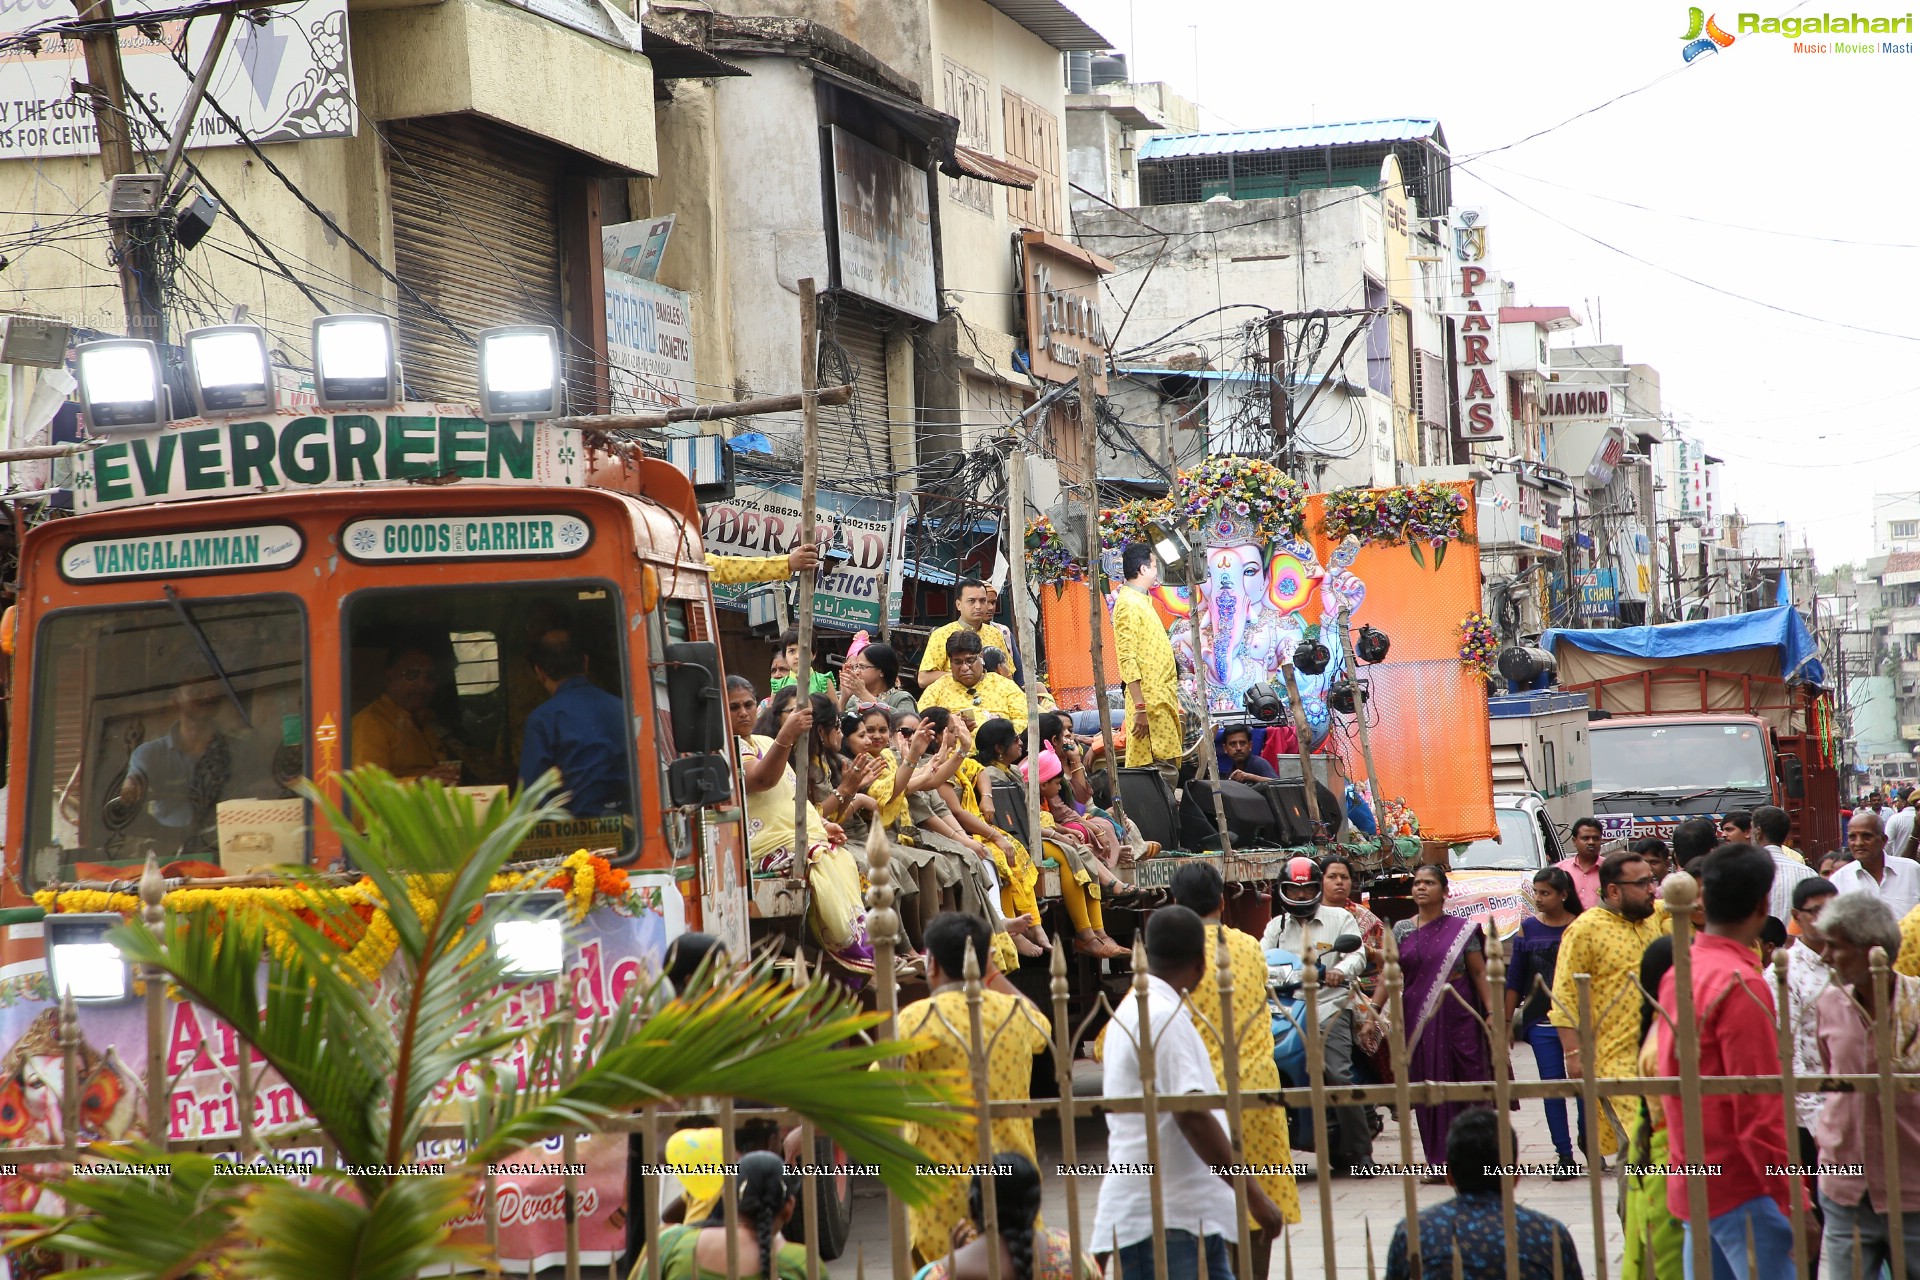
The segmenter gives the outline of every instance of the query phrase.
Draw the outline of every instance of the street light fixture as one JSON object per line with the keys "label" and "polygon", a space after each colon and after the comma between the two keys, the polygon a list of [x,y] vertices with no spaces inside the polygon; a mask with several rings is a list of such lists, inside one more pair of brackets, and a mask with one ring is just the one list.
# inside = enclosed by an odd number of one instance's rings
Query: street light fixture
{"label": "street light fixture", "polygon": [[[566,930],[563,916],[564,896],[559,890],[542,890],[519,896],[524,912],[517,916],[496,920],[491,930],[493,947],[506,961],[508,978],[528,981],[559,977],[566,970]],[[488,895],[490,900],[504,895]]]}
{"label": "street light fixture", "polygon": [[366,314],[338,314],[317,318],[312,326],[316,398],[322,410],[387,406],[399,403],[403,395],[392,321],[385,316]]}
{"label": "street light fixture", "polygon": [[50,983],[57,999],[69,995],[78,1003],[112,1003],[126,1000],[131,993],[131,972],[118,947],[107,939],[108,933],[126,922],[117,913],[55,913],[44,918],[43,929]]}
{"label": "street light fixture", "polygon": [[89,426],[97,432],[130,431],[156,431],[167,425],[167,381],[160,371],[160,350],[143,338],[108,338],[98,342],[84,342],[74,349],[74,362],[80,373],[80,406]]}
{"label": "street light fixture", "polygon": [[1151,542],[1156,555],[1161,562],[1165,575],[1175,581],[1184,581],[1188,574],[1188,559],[1191,553],[1190,545],[1174,525],[1156,520],[1149,522],[1148,529]]}
{"label": "street light fixture", "polygon": [[561,413],[561,365],[558,335],[554,327],[521,325],[490,328],[479,334],[479,386],[482,414],[487,420],[552,418]]}
{"label": "street light fixture", "polygon": [[202,417],[222,417],[273,412],[275,397],[265,329],[254,325],[220,325],[190,331],[184,337],[192,396]]}

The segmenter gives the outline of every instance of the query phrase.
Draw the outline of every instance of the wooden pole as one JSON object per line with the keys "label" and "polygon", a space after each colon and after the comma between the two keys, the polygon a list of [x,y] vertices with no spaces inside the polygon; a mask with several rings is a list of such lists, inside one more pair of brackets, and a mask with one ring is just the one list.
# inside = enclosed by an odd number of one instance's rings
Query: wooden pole
{"label": "wooden pole", "polygon": [[[811,277],[799,281],[801,332],[802,483],[799,545],[811,545],[815,540],[818,438],[817,423],[817,312],[815,284]],[[811,655],[817,570],[804,569],[799,572],[796,624],[798,655],[792,671],[796,686],[795,708],[810,707]],[[809,757],[812,735],[808,732],[795,743],[791,759],[796,781],[795,816],[795,873],[802,882],[807,883],[809,786]]]}
{"label": "wooden pole", "polygon": [[[654,430],[673,423],[727,419],[771,413],[804,410],[809,392],[804,390],[799,393],[761,397],[742,401],[684,407],[640,413],[568,416],[549,420],[549,426],[587,431]],[[815,390],[811,393],[815,406],[845,406],[851,399],[851,384]]]}
{"label": "wooden pole", "polygon": [[[78,7],[82,22],[104,25],[81,36],[97,133],[103,182],[134,171],[136,167],[128,114],[118,26],[112,25],[115,17],[111,0],[84,0]],[[109,228],[120,280],[128,337],[161,341],[164,337],[164,316],[143,290],[141,268],[147,257],[134,228],[152,225],[153,219],[109,218]]]}
{"label": "wooden pole", "polygon": [[1108,700],[1103,636],[1106,620],[1098,487],[1098,447],[1094,405],[1095,397],[1092,365],[1084,360],[1079,368],[1078,387],[1083,466],[1088,490],[1087,550],[1093,692],[1101,730],[1111,809],[1124,820],[1118,777],[1119,766],[1115,751],[1111,708]]}
{"label": "wooden pole", "polygon": [[[1040,754],[1039,707],[1039,664],[1026,573],[1024,541],[1028,455],[1024,447],[1016,446],[1009,455],[1007,524],[1009,532],[1010,589],[1018,642],[1028,664],[1026,685],[1027,723],[1026,735],[1028,768],[1026,781],[1027,829],[1036,843],[1030,852],[1036,859],[1045,856],[1038,843],[1042,827],[1039,768],[1034,763]],[[1071,869],[1063,867],[1062,874],[1071,874]]]}
{"label": "wooden pole", "polygon": [[179,110],[171,139],[160,170],[163,207],[168,207],[172,200],[165,194],[167,186],[187,144],[200,104],[219,58],[225,47],[235,21],[235,13],[230,11],[219,14],[214,34],[203,57],[202,63]]}

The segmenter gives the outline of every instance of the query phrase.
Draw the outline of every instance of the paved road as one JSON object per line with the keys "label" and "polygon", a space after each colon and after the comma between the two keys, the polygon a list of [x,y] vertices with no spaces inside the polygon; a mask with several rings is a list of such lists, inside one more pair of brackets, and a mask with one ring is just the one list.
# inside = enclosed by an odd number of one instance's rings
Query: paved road
{"label": "paved road", "polygon": [[[1271,1276],[1336,1274],[1358,1278],[1367,1276],[1367,1234],[1371,1231],[1377,1275],[1384,1267],[1387,1244],[1404,1214],[1404,1188],[1399,1178],[1331,1181],[1336,1272],[1327,1272],[1323,1260],[1318,1182],[1312,1176],[1300,1182],[1302,1221],[1288,1232],[1294,1267],[1289,1274],[1283,1252],[1276,1249]],[[1525,1177],[1516,1185],[1519,1202],[1568,1223],[1578,1245],[1583,1274],[1593,1278],[1596,1241],[1588,1181],[1557,1183],[1545,1177]],[[885,1276],[889,1257],[885,1194],[877,1179],[857,1183],[855,1216],[847,1256],[824,1270],[833,1277],[854,1277],[857,1257],[864,1257],[866,1276]],[[1520,1164],[1550,1164],[1554,1155],[1540,1104],[1532,1101],[1514,1116]],[[1608,1275],[1619,1275],[1622,1239],[1618,1214],[1618,1180],[1610,1177],[1605,1185],[1603,1217]],[[1096,1164],[1105,1157],[1105,1120],[1082,1117],[1076,1128],[1079,1161]],[[1069,1222],[1067,1180],[1048,1177],[1042,1214],[1049,1226],[1064,1227]],[[1043,1169],[1049,1169],[1063,1157],[1059,1123],[1050,1117],[1037,1123],[1036,1136]],[[1377,1160],[1399,1162],[1400,1129],[1390,1114],[1384,1113],[1387,1127],[1374,1146]],[[1098,1187],[1097,1180],[1081,1179],[1078,1194],[1083,1232],[1090,1229]],[[1099,1068],[1083,1062],[1076,1071],[1076,1095],[1099,1096]],[[1447,1187],[1415,1186],[1421,1208],[1447,1200],[1452,1194]],[[1516,1078],[1535,1078],[1530,1054],[1523,1049],[1512,1056]],[[1313,1154],[1299,1151],[1297,1162],[1312,1165]],[[1416,1133],[1412,1144],[1416,1161],[1423,1158]]]}

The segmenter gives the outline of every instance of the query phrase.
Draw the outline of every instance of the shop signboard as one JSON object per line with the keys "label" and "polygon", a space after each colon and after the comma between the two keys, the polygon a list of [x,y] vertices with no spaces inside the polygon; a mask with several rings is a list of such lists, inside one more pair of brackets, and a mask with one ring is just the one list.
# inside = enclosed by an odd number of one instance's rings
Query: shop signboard
{"label": "shop signboard", "polygon": [[831,129],[834,176],[834,200],[839,287],[931,323],[939,318],[927,174],[836,127]]}
{"label": "shop signboard", "polygon": [[670,218],[626,222],[603,227],[603,273],[612,412],[620,413],[687,406],[696,403],[696,382],[689,296],[654,280],[674,220]]}
{"label": "shop signboard", "polygon": [[410,483],[425,479],[458,478],[461,483],[581,487],[586,483],[586,450],[578,432],[535,422],[483,421],[452,405],[415,404],[382,414],[283,415],[215,423],[193,418],[153,433],[116,438],[79,457],[72,480],[76,512],[84,512],[151,503],[253,494]]}
{"label": "shop signboard", "polygon": [[1499,336],[1497,323],[1502,288],[1489,251],[1488,226],[1483,209],[1455,208],[1451,213],[1451,298],[1447,307],[1455,322],[1461,433],[1469,442],[1502,443],[1508,438],[1508,415],[1502,391],[1504,380],[1499,368]]}
{"label": "shop signboard", "polygon": [[1101,313],[1101,278],[1113,270],[1113,263],[1043,231],[1028,230],[1021,233],[1024,311],[1026,339],[1033,374],[1045,380],[1060,383],[1075,381],[1082,364],[1091,364],[1096,394],[1107,393],[1105,358],[1108,340]]}
{"label": "shop signboard", "polygon": [[[851,557],[838,571],[820,573],[815,592],[815,621],[841,630],[880,629],[887,600],[889,550],[895,543],[896,504],[888,501],[822,490],[817,495],[816,533],[823,546],[837,535]],[[770,486],[740,484],[734,498],[703,507],[703,541],[708,554],[756,557],[784,554],[791,548],[801,526],[800,487],[789,484]],[[717,602],[739,605],[750,586],[712,583]]]}
{"label": "shop signboard", "polygon": [[1614,572],[1611,568],[1575,572],[1573,576],[1576,596],[1576,613],[1580,619],[1609,619],[1618,617],[1618,603]]}

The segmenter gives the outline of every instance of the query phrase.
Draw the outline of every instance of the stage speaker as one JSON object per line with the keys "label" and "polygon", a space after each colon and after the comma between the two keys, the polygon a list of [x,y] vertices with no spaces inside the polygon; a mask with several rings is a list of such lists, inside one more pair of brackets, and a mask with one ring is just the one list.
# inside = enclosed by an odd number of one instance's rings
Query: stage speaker
{"label": "stage speaker", "polygon": [[1121,801],[1126,814],[1139,828],[1143,839],[1160,844],[1165,850],[1177,850],[1187,847],[1182,843],[1180,821],[1173,794],[1164,776],[1153,767],[1121,767],[1118,772]]}
{"label": "stage speaker", "polygon": [[[1217,783],[1234,847],[1275,847],[1278,834],[1273,807],[1264,793],[1257,788],[1227,779]],[[1195,778],[1187,783],[1181,801],[1181,832],[1210,843],[1190,847],[1220,847],[1211,782]]]}

